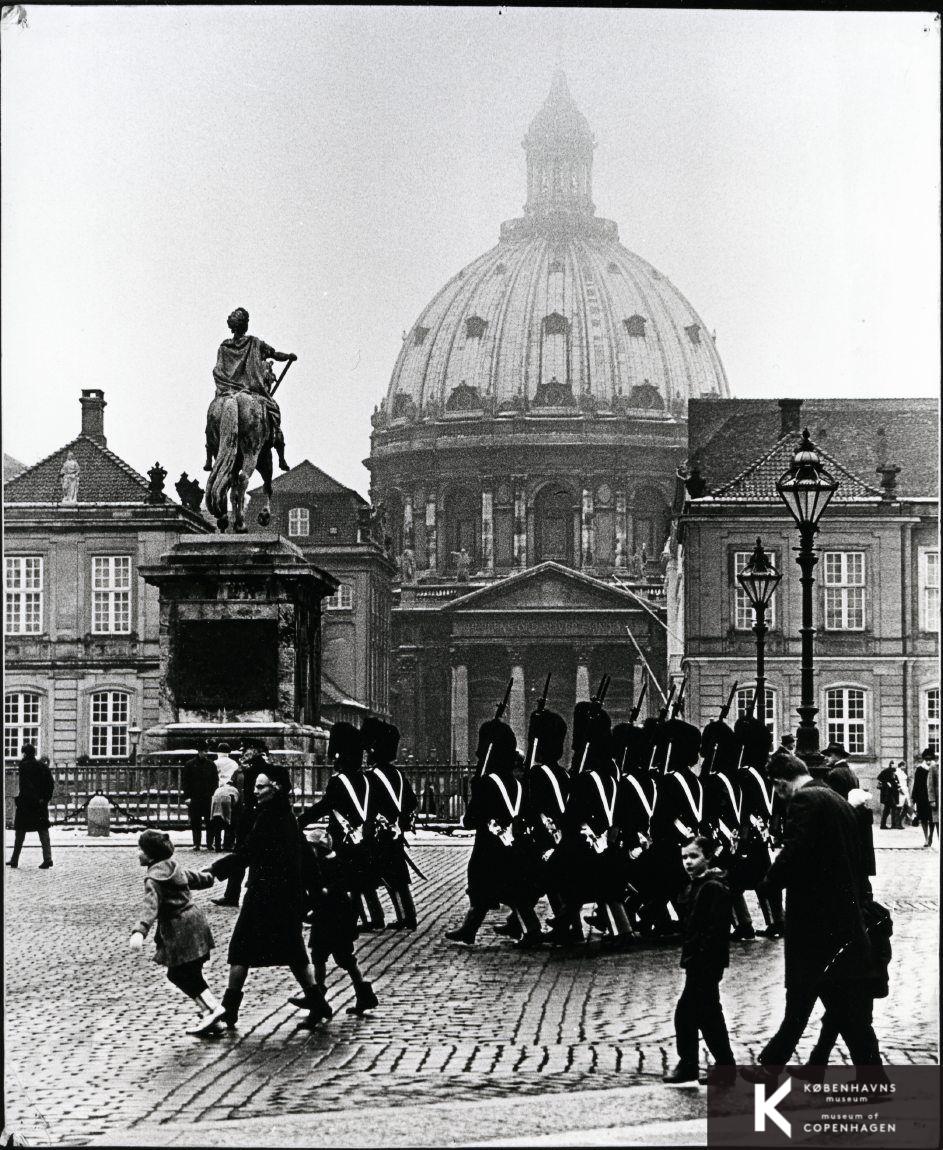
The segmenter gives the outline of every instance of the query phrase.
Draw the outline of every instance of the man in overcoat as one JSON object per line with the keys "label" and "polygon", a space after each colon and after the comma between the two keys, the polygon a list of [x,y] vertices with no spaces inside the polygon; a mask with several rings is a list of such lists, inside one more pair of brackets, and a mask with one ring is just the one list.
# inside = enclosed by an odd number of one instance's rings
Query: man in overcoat
{"label": "man in overcoat", "polygon": [[198,746],[197,754],[187,761],[182,770],[182,788],[183,796],[187,804],[194,851],[201,849],[203,828],[206,827],[207,845],[209,847],[209,826],[213,794],[219,785],[219,775],[214,759],[208,754],[206,741],[201,739]]}
{"label": "man in overcoat", "polygon": [[783,848],[769,869],[765,884],[785,889],[785,978],[786,1000],[783,1021],[759,1056],[759,1067],[743,1071],[748,1080],[774,1082],[779,1069],[790,1061],[817,999],[821,999],[846,1043],[854,1065],[881,1065],[879,1045],[870,1022],[868,995],[873,974],[870,947],[862,915],[862,864],[859,832],[852,807],[824,782],[811,779],[806,764],[794,756],[778,755],[771,760],[769,771],[778,795],[786,804]]}
{"label": "man in overcoat", "polygon": [[36,832],[39,836],[43,858],[39,869],[50,869],[53,865],[49,833],[48,805],[54,793],[54,781],[48,765],[42,760],[37,759],[35,748],[31,743],[24,743],[19,768],[19,787],[15,802],[14,831],[14,845],[12,855],[7,865],[16,869],[27,832]]}

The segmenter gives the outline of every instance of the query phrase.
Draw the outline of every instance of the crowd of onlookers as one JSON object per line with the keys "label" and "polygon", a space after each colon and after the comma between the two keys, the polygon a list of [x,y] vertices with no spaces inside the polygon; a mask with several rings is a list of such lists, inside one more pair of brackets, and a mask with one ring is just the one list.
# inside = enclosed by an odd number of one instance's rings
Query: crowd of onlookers
{"label": "crowd of onlookers", "polygon": [[907,826],[919,824],[924,833],[926,849],[932,846],[935,834],[939,837],[939,801],[940,781],[938,756],[932,748],[928,748],[916,759],[911,772],[904,760],[890,760],[877,778],[881,808],[881,829],[903,829]]}
{"label": "crowd of onlookers", "polygon": [[208,849],[229,851],[233,849],[238,814],[246,805],[245,792],[246,768],[230,756],[230,745],[219,742],[215,755],[209,751],[206,740],[200,739],[198,743],[196,755],[184,765],[181,779],[182,795],[187,805],[194,850],[201,850],[204,832]]}

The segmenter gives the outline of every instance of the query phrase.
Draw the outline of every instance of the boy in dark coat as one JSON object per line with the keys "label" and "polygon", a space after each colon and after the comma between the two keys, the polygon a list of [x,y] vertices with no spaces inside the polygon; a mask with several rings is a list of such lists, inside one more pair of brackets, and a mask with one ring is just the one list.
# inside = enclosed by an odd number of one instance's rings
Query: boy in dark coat
{"label": "boy in dark coat", "polygon": [[150,928],[156,924],[154,961],[167,967],[167,979],[195,1001],[200,1015],[198,1022],[186,1028],[187,1033],[197,1035],[208,1034],[225,1015],[225,1009],[208,988],[202,969],[215,942],[203,911],[191,899],[190,890],[211,887],[214,880],[211,872],[183,870],[173,858],[174,847],[168,834],[146,829],[138,838],[140,865],[146,867],[144,910],[130,937],[129,946],[132,951],[140,951]]}
{"label": "boy in dark coat", "polygon": [[[723,871],[709,868],[715,846],[707,836],[698,835],[682,848],[682,861],[688,880],[678,899],[683,931],[680,965],[685,971],[685,984],[675,1010],[675,1024],[678,1065],[662,1080],[669,1085],[695,1081],[725,1088],[734,1085],[736,1070],[719,993],[719,985],[729,961],[729,925],[731,913],[731,899]],[[699,1031],[716,1063],[703,1081],[698,1077],[698,1035]]]}

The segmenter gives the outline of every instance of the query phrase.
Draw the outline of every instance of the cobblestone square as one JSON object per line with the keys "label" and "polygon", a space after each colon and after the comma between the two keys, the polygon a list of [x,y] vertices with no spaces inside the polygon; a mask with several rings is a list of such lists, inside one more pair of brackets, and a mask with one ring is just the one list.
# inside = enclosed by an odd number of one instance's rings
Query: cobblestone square
{"label": "cobblestone square", "polygon": [[[345,1015],[353,995],[340,971],[330,972],[327,987],[336,1018],[314,1033],[295,1029],[301,1015],[285,1002],[295,988],[287,970],[262,970],[251,973],[238,1031],[201,1042],[182,1033],[190,1006],[151,961],[152,940],[141,958],[125,947],[142,891],[136,852],[125,845],[58,846],[53,871],[39,872],[39,850],[26,849],[18,871],[6,871],[6,1126],[33,1144],[81,1144],[94,1138],[127,1144],[140,1132],[142,1145],[178,1143],[187,1129],[191,1143],[244,1145],[245,1131],[291,1133],[297,1144],[370,1144],[368,1115],[384,1115],[382,1136],[390,1144],[481,1141],[545,1130],[554,1098],[561,1111],[556,1123],[599,1126],[585,1109],[594,1092],[618,1092],[622,1112],[647,1120],[703,1117],[703,1094],[663,1090],[658,1082],[667,1058],[673,1058],[672,1015],[680,980],[675,946],[650,946],[625,955],[600,953],[598,943],[572,951],[515,952],[486,924],[473,951],[444,946],[441,933],[463,913],[468,841],[423,841],[413,851],[428,880],[415,885],[422,927],[413,935],[389,931],[361,938],[358,955],[380,998],[381,1006],[365,1019]],[[915,842],[918,831],[878,833],[877,896],[895,912],[892,998],[877,1002],[875,1024],[889,1062],[937,1062],[938,853],[884,846]],[[776,1024],[782,1003],[782,943],[761,939],[735,945],[722,993],[736,1055],[748,1062]],[[225,985],[225,949],[236,912],[209,903],[212,892],[200,892],[218,945],[207,978],[218,992]],[[177,857],[190,866],[209,860],[179,846]],[[409,1124],[413,1113],[427,1116],[421,1127]]]}

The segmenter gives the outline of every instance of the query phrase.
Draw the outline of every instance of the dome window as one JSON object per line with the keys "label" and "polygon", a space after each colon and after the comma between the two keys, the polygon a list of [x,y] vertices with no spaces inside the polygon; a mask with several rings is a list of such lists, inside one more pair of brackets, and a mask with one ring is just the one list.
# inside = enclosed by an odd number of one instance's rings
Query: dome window
{"label": "dome window", "polygon": [[646,338],[646,318],[640,315],[634,314],[623,321],[625,327],[628,335],[632,337]]}
{"label": "dome window", "polygon": [[629,400],[630,406],[641,409],[660,410],[664,408],[664,402],[658,390],[647,380],[640,385],[634,386],[631,391]]}
{"label": "dome window", "polygon": [[507,271],[507,266],[503,263],[499,263],[495,269],[495,275],[504,275]]}
{"label": "dome window", "polygon": [[620,267],[614,262],[610,262],[608,265],[608,272],[613,275],[621,275],[622,271]]}
{"label": "dome window", "polygon": [[558,312],[554,312],[544,317],[543,322],[543,331],[546,336],[557,335],[567,335],[569,331],[569,321],[562,315]]}
{"label": "dome window", "polygon": [[480,338],[484,336],[487,326],[487,321],[476,315],[466,318],[466,338]]}
{"label": "dome window", "polygon": [[692,344],[699,345],[701,341],[700,336],[700,326],[697,324],[693,324],[685,327],[685,330]]}
{"label": "dome window", "polygon": [[429,328],[422,326],[417,326],[414,330],[414,341],[415,345],[421,345],[429,333]]}
{"label": "dome window", "polygon": [[550,262],[548,269],[548,274],[562,274],[564,270],[564,266],[562,261],[558,259],[555,259]]}

